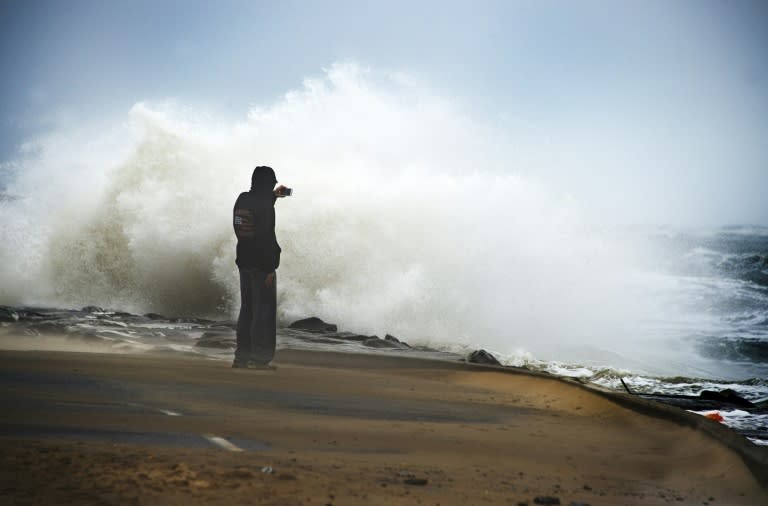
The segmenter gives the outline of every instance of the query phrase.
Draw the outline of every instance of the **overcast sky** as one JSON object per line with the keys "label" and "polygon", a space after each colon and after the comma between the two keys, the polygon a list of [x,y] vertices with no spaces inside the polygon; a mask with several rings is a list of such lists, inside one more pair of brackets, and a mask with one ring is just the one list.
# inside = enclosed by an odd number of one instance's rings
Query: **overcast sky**
{"label": "overcast sky", "polygon": [[[91,122],[123,117],[136,101],[171,100],[208,109],[224,117],[243,118],[251,104],[268,104],[337,61],[352,61],[378,70],[408,73],[457,102],[479,121],[506,133],[520,154],[514,170],[529,174],[588,203],[599,214],[619,213],[625,221],[687,224],[768,223],[768,2],[759,0],[569,1],[237,1],[0,0],[0,161],[12,160],[22,142],[75,121]],[[658,205],[642,206],[643,199],[653,199]]]}

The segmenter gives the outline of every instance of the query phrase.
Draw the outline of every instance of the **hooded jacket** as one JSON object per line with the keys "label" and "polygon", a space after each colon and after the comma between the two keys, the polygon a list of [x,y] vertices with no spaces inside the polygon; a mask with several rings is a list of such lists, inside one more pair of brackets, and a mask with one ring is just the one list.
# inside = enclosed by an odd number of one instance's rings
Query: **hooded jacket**
{"label": "hooded jacket", "polygon": [[253,268],[266,272],[272,272],[278,268],[280,261],[281,248],[277,242],[275,234],[275,213],[274,206],[276,199],[272,192],[276,181],[273,170],[268,167],[257,167],[253,173],[251,190],[240,194],[235,203],[233,211],[233,227],[238,240],[236,254],[236,264],[241,268]]}

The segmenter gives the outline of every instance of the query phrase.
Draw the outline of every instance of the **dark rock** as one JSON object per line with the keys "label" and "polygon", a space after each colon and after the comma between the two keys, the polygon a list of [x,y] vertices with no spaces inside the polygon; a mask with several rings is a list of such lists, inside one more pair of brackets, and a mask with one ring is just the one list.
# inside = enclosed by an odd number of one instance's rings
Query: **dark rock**
{"label": "dark rock", "polygon": [[559,498],[551,496],[538,496],[534,498],[534,504],[545,505],[561,505]]}
{"label": "dark rock", "polygon": [[423,478],[408,478],[403,480],[403,483],[409,485],[422,486],[427,485],[428,481],[427,479]]}
{"label": "dark rock", "polygon": [[234,337],[228,334],[213,332],[205,332],[195,343],[195,347],[222,349],[232,349],[236,348],[236,343]]}
{"label": "dark rock", "polygon": [[305,319],[295,321],[289,325],[289,328],[314,332],[337,332],[337,325],[325,322],[319,318],[315,317],[310,317]]}
{"label": "dark rock", "polygon": [[214,323],[214,321],[208,319],[193,317],[175,317],[167,320],[172,323],[186,323],[204,325],[208,325]]}
{"label": "dark rock", "polygon": [[393,349],[402,347],[394,343],[389,341],[383,340],[375,336],[371,336],[364,341],[363,345],[368,347],[382,349]]}
{"label": "dark rock", "polygon": [[389,334],[386,334],[384,339],[395,344],[400,345],[397,347],[408,348],[412,348],[406,343],[401,341],[395,337]]}
{"label": "dark rock", "polygon": [[152,320],[162,320],[166,319],[166,317],[162,315],[155,313],[147,313],[143,316]]}
{"label": "dark rock", "polygon": [[19,314],[14,310],[8,307],[0,306],[0,322],[17,322],[19,319]]}
{"label": "dark rock", "polygon": [[481,349],[472,352],[467,358],[467,362],[479,364],[498,365],[502,364],[490,353],[485,350]]}
{"label": "dark rock", "polygon": [[210,329],[202,334],[201,339],[222,338],[227,338],[234,339],[235,334],[227,329],[227,330]]}
{"label": "dark rock", "polygon": [[87,313],[102,312],[106,312],[105,309],[97,306],[86,306],[81,309],[81,311]]}
{"label": "dark rock", "polygon": [[705,390],[700,393],[700,397],[703,399],[720,401],[744,407],[755,407],[755,405],[751,402],[738,395],[733,389],[725,389],[719,392]]}
{"label": "dark rock", "polygon": [[333,338],[347,341],[351,341],[362,342],[371,338],[364,335],[347,332],[338,332],[328,336]]}
{"label": "dark rock", "polygon": [[715,391],[702,391],[698,396],[654,393],[644,394],[635,394],[639,397],[664,403],[690,410],[712,410],[725,409],[735,406],[751,409],[760,407],[750,401],[740,397],[734,390],[726,389],[719,392]]}

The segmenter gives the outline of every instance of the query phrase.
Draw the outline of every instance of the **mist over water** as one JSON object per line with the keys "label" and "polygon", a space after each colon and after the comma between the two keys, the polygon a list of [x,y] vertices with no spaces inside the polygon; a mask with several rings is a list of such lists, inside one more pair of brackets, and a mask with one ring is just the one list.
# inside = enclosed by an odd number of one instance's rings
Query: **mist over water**
{"label": "mist over water", "polygon": [[178,106],[138,103],[130,112],[126,123],[99,130],[98,135],[68,131],[34,143],[25,157],[7,166],[14,174],[6,192],[17,197],[0,202],[3,226],[0,235],[0,304],[78,307],[91,304],[125,311],[235,318],[239,301],[230,210],[238,193],[247,190],[254,165],[274,166],[280,181],[296,190],[293,197],[277,201],[277,235],[284,252],[278,275],[279,317],[284,323],[313,314],[351,331],[382,335],[389,332],[409,342],[453,349],[485,347],[513,362],[532,357],[544,360],[585,361],[667,372],[690,367],[691,346],[680,338],[690,328],[708,324],[706,314],[680,312],[680,282],[653,271],[654,258],[617,233],[608,233],[582,217],[577,200],[558,195],[514,166],[515,140],[474,119],[453,102],[403,76],[380,76],[352,64],[339,64],[272,103],[253,108],[242,121],[228,124]]}

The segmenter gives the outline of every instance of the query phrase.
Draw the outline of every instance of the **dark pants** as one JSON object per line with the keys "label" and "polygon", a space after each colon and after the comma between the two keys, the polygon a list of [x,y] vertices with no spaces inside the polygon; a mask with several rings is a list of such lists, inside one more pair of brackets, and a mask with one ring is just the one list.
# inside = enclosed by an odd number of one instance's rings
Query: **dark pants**
{"label": "dark pants", "polygon": [[237,327],[237,348],[235,354],[235,360],[250,360],[264,364],[268,363],[274,358],[276,342],[276,278],[270,287],[265,287],[264,282],[268,273],[254,269],[240,268],[241,307]]}

